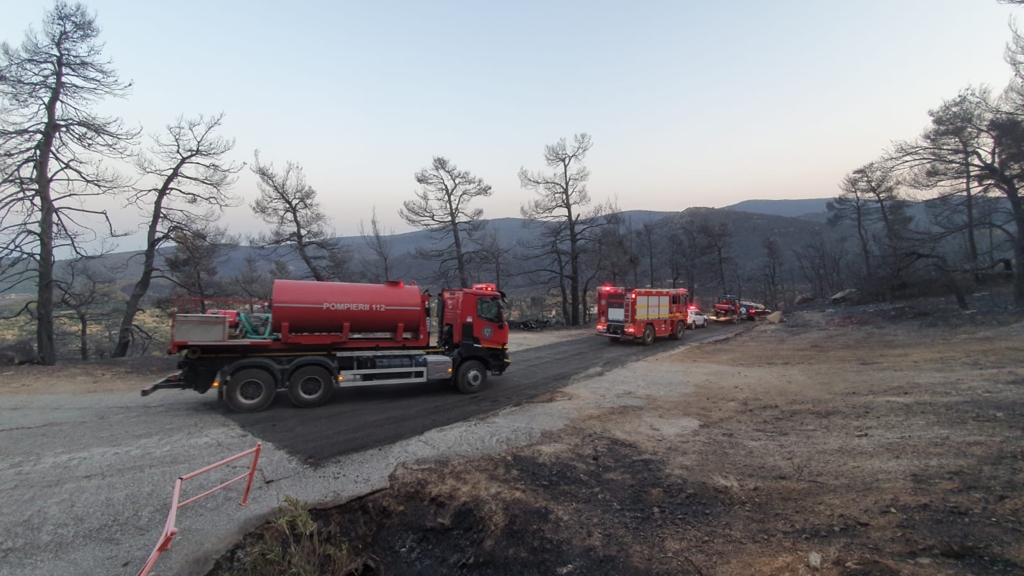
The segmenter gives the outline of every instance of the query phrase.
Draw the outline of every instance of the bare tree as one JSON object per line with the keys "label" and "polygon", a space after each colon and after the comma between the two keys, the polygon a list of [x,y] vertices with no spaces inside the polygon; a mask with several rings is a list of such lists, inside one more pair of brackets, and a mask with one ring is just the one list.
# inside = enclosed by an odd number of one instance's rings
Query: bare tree
{"label": "bare tree", "polygon": [[[998,198],[1000,190],[976,165],[974,151],[986,147],[985,140],[991,138],[992,121],[999,106],[993,99],[990,90],[983,88],[966,88],[955,98],[946,101],[938,108],[929,112],[931,123],[920,138],[920,144],[927,144],[927,148],[904,143],[897,146],[892,159],[910,174],[908,180],[915,188],[935,193],[936,198],[926,203],[931,220],[940,230],[923,238],[937,244],[953,236],[962,236],[964,256],[958,259],[980,279],[980,271],[990,267],[995,260],[996,234],[1001,248],[1008,239],[1012,247],[1014,216],[1007,203]],[[1000,105],[1012,107],[1015,98],[1005,97]],[[981,241],[987,237],[988,241],[983,264]],[[937,259],[929,259],[930,268],[938,269]],[[929,252],[928,247],[917,247],[916,252]]]}
{"label": "bare tree", "polygon": [[632,278],[630,285],[634,287],[641,286],[640,277],[641,266],[644,260],[643,254],[640,243],[640,237],[631,217],[625,217],[620,224],[622,230],[623,254],[624,258],[623,263],[628,271],[628,276]]}
{"label": "bare tree", "polygon": [[627,231],[628,221],[619,214],[613,214],[614,222],[598,231],[594,241],[598,255],[598,275],[600,280],[615,286],[622,286],[626,284],[631,273],[636,269],[639,259],[631,250],[631,240]]}
{"label": "bare tree", "polygon": [[847,219],[855,223],[863,252],[865,268],[864,287],[882,288],[886,297],[891,297],[892,288],[900,284],[903,273],[911,261],[908,254],[908,242],[912,234],[910,228],[912,220],[907,211],[908,204],[901,194],[895,171],[896,164],[887,159],[869,163],[848,175],[841,186],[843,193],[828,203],[831,223],[835,224]]}
{"label": "bare tree", "polygon": [[[1012,239],[1014,257],[1018,263],[1024,261],[1024,202],[1021,197],[1021,186],[1024,181],[1024,101],[1018,100],[1012,92],[994,101],[981,91],[970,93],[975,111],[969,118],[976,124],[970,127],[972,137],[968,142],[972,146],[966,157],[959,139],[940,138],[927,131],[923,137],[913,141],[897,143],[890,155],[899,166],[911,170],[922,167],[936,171],[944,168],[970,170],[977,183],[1003,195],[1012,213],[1012,227],[1003,227],[1003,231]],[[1014,272],[1014,300],[1019,305],[1024,305],[1024,272],[1018,264]]]}
{"label": "bare tree", "polygon": [[276,258],[272,263],[269,273],[272,279],[293,279],[292,267],[288,265],[285,261]]}
{"label": "bare tree", "polygon": [[714,246],[710,246],[702,233],[698,221],[691,216],[681,217],[674,225],[673,230],[669,235],[670,267],[672,271],[674,285],[683,277],[686,288],[690,291],[691,298],[695,298],[699,290],[698,284],[705,279],[704,270],[710,268],[710,260]]}
{"label": "bare tree", "polygon": [[912,218],[907,212],[908,203],[902,194],[892,165],[875,162],[865,167],[866,175],[863,180],[866,187],[866,193],[875,206],[878,221],[882,228],[884,244],[891,255],[898,254],[903,250],[903,242],[906,238],[908,229],[912,223]]}
{"label": "bare tree", "polygon": [[763,269],[764,290],[766,303],[770,308],[775,309],[779,308],[780,297],[779,297],[783,282],[782,276],[783,256],[781,247],[778,238],[774,237],[767,237],[762,240],[762,245],[765,251],[765,263]]}
{"label": "bare tree", "polygon": [[668,271],[670,275],[671,287],[676,289],[683,282],[687,271],[687,262],[685,258],[685,253],[682,248],[685,241],[678,230],[670,229],[666,239],[667,245],[667,257]]}
{"label": "bare tree", "polygon": [[362,263],[364,270],[372,281],[388,281],[393,279],[393,269],[396,263],[392,238],[394,231],[390,229],[385,230],[380,224],[376,214],[376,209],[374,205],[372,213],[369,230],[365,228],[364,223],[360,220],[359,233],[372,255],[370,259],[364,258]]}
{"label": "bare tree", "polygon": [[831,236],[816,230],[805,244],[793,251],[794,260],[804,279],[816,297],[824,299],[848,287],[844,285],[846,279],[842,272],[847,269],[845,248],[842,242]]}
{"label": "bare tree", "polygon": [[604,205],[587,209],[591,202],[587,188],[590,172],[583,162],[592,146],[592,139],[587,133],[575,134],[571,144],[564,138],[545,147],[544,162],[551,172],[531,172],[521,168],[519,175],[522,188],[535,191],[538,196],[521,207],[522,216],[531,220],[548,223],[560,221],[565,223],[568,272],[567,276],[570,305],[570,325],[580,325],[581,287],[580,260],[584,244],[592,240],[596,230],[605,225],[607,221],[602,218],[610,209]]}
{"label": "bare tree", "polygon": [[130,334],[135,317],[157,271],[156,260],[158,249],[176,234],[187,233],[196,227],[214,222],[223,208],[238,205],[240,201],[228,193],[242,167],[225,159],[225,155],[233,149],[234,142],[216,134],[223,122],[223,113],[212,117],[179,118],[166,128],[166,133],[153,136],[149,154],[140,154],[136,159],[137,170],[150,185],[138,187],[129,197],[129,202],[144,210],[148,218],[148,224],[141,276],[134,286],[123,313],[118,341],[112,353],[112,357],[123,357],[128,353],[131,342]]}
{"label": "bare tree", "polygon": [[709,218],[704,217],[697,224],[697,231],[701,238],[701,242],[713,257],[712,263],[717,274],[722,292],[727,292],[731,289],[726,279],[726,269],[735,263],[735,259],[731,255],[732,231],[727,222],[712,223]]}
{"label": "bare tree", "polygon": [[486,267],[492,272],[495,283],[498,289],[502,288],[504,279],[508,276],[516,246],[504,243],[497,231],[490,229],[485,232],[484,236],[480,239],[479,258],[481,268]]}
{"label": "bare tree", "polygon": [[[160,276],[171,281],[188,296],[201,299],[206,299],[222,296],[224,291],[219,280],[220,266],[226,257],[225,249],[234,244],[234,239],[229,236],[224,228],[210,224],[200,227],[193,227],[176,232],[172,237],[175,246],[173,252],[165,258],[166,275]],[[201,307],[205,312],[205,303]]]}
{"label": "bare tree", "polygon": [[[1024,103],[1024,36],[1016,25],[1015,21],[1011,20],[1011,39],[1006,48],[1004,56],[1007,62],[1013,70],[1015,75],[1015,81],[1010,87],[1011,93],[1015,95],[1018,100],[1018,104]],[[997,0],[1002,4],[1024,6],[1024,0]]]}
{"label": "bare tree", "polygon": [[[253,299],[262,300],[270,300],[272,293],[272,286],[274,277],[273,268],[269,270],[263,266],[264,260],[251,251],[246,255],[242,269],[233,277],[234,292]],[[285,266],[285,273],[287,274],[286,265],[279,261],[275,261],[274,266]]]}
{"label": "bare tree", "polygon": [[82,242],[96,237],[90,227],[101,224],[112,236],[115,232],[105,211],[86,201],[117,192],[127,184],[124,178],[102,165],[103,157],[124,157],[139,132],[125,127],[119,118],[99,116],[93,109],[106,98],[126,97],[131,84],[122,83],[109,61],[103,58],[98,26],[84,5],[58,1],[46,12],[41,31],[29,30],[20,47],[0,44],[0,281],[7,288],[35,280],[37,284],[35,307],[38,351],[41,361],[49,366],[56,362],[53,321],[55,253],[64,250],[80,257],[86,255]]}
{"label": "bare tree", "polygon": [[[964,232],[971,268],[978,267],[979,252],[976,236],[977,230],[975,177],[971,161],[971,152],[977,148],[982,124],[985,114],[981,103],[989,99],[987,90],[978,91],[968,89],[961,92],[956,98],[946,101],[937,109],[929,111],[932,126],[922,135],[922,141],[931,143],[935,151],[943,150],[956,156],[952,158],[944,158],[942,162],[927,163],[918,170],[911,181],[916,188],[943,190],[939,197],[946,200],[940,204],[947,208],[953,208],[952,213],[963,212],[962,225],[957,227]],[[953,224],[946,218],[945,224]]]}
{"label": "bare tree", "polygon": [[581,253],[580,263],[581,285],[581,305],[584,324],[593,321],[589,296],[598,285],[610,282],[619,285],[616,281],[624,267],[624,251],[620,249],[624,243],[621,227],[624,220],[617,207],[613,207],[604,217],[606,224],[596,231],[591,240],[584,244]]}
{"label": "bare tree", "polygon": [[649,276],[648,281],[649,287],[653,288],[657,287],[656,275],[657,269],[655,263],[656,257],[659,251],[660,237],[656,225],[652,222],[647,222],[642,225],[640,229],[636,231],[637,244],[647,265],[647,271]]}
{"label": "bare tree", "polygon": [[847,222],[852,223],[856,231],[859,242],[863,264],[863,274],[866,279],[872,275],[869,224],[873,206],[867,195],[865,187],[871,185],[871,181],[863,182],[868,179],[862,168],[846,176],[840,186],[841,194],[826,203],[826,207],[829,213],[829,223],[834,226]]}
{"label": "bare tree", "polygon": [[469,207],[472,200],[479,197],[489,197],[492,193],[491,186],[468,171],[459,170],[455,164],[445,157],[434,157],[431,166],[422,169],[415,174],[416,181],[421,187],[413,200],[405,201],[399,214],[411,226],[430,231],[436,241],[442,245],[438,248],[417,250],[420,257],[442,260],[442,267],[445,260],[454,260],[462,287],[467,288],[471,286],[468,270],[468,242],[483,226],[483,209]]}
{"label": "bare tree", "polygon": [[254,213],[273,228],[270,232],[259,236],[254,242],[261,246],[294,252],[307,268],[309,276],[318,281],[341,280],[346,276],[348,263],[350,259],[348,248],[333,238],[329,217],[323,212],[314,188],[307,183],[301,166],[293,162],[287,162],[283,170],[277,171],[272,164],[261,163],[258,149],[254,154],[254,162],[251,169],[257,177],[258,197],[251,206]]}
{"label": "bare tree", "polygon": [[560,295],[564,322],[570,325],[571,317],[568,278],[568,258],[565,222],[550,222],[530,225],[535,232],[530,237],[519,242],[520,258],[525,264],[524,274],[530,279],[533,284],[548,289],[557,289]]}
{"label": "bare tree", "polygon": [[54,281],[59,294],[59,303],[73,313],[77,322],[80,354],[83,360],[90,359],[90,350],[88,337],[90,322],[95,320],[98,313],[109,302],[112,280],[102,274],[87,259],[76,259],[67,263],[62,272]]}

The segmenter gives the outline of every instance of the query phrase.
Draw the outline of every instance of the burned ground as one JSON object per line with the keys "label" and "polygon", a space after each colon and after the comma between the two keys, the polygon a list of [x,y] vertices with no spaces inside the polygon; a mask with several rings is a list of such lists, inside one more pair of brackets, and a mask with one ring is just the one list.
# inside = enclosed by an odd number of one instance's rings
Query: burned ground
{"label": "burned ground", "polygon": [[[316,521],[338,528],[343,539],[380,566],[386,574],[676,574],[701,573],[696,567],[678,566],[687,559],[664,555],[655,559],[651,555],[660,551],[660,537],[669,532],[712,526],[730,506],[729,496],[705,484],[691,482],[667,472],[661,461],[644,455],[634,446],[615,439],[590,434],[571,453],[550,457],[539,454],[517,453],[455,465],[451,482],[438,483],[409,470],[399,472],[391,489],[331,510],[315,511]],[[213,574],[229,574],[237,549],[225,557]],[[481,491],[492,477],[505,479]]]}
{"label": "burned ground", "polygon": [[[609,407],[598,402],[579,412],[569,425],[529,446],[496,455],[400,468],[392,477],[391,488],[315,515],[385,574],[830,574],[842,575],[1024,574],[1024,365],[1021,348],[1024,326],[1019,317],[997,314],[938,323],[934,313],[861,311],[809,313],[788,325],[762,326],[733,340],[645,360],[684,383],[677,394],[654,396],[628,381],[628,368],[604,378],[623,378],[622,391],[644,401]],[[588,380],[541,400],[569,404],[588,391]],[[244,543],[221,559],[213,574],[229,574]]]}

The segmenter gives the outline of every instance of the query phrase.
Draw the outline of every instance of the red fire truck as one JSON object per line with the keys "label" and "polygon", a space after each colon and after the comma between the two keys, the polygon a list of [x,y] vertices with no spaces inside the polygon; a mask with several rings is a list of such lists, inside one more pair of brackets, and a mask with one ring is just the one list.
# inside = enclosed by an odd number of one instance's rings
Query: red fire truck
{"label": "red fire truck", "polygon": [[603,286],[598,289],[597,324],[597,335],[609,338],[612,342],[640,340],[644,345],[651,345],[657,337],[668,336],[676,340],[682,339],[686,329],[687,319],[688,291],[682,288],[670,289],[639,289]]}
{"label": "red fire truck", "polygon": [[491,285],[478,285],[471,289],[445,289],[438,300],[443,309],[437,346],[432,346],[428,325],[430,294],[420,292],[415,283],[391,282],[372,284],[275,280],[268,309],[249,301],[219,302],[216,309],[209,309],[210,301],[186,300],[179,303],[179,311],[173,316],[169,354],[179,354],[178,371],[141,392],[144,397],[160,389],[191,389],[203,394],[212,388],[234,411],[255,412],[270,407],[278,390],[286,390],[291,401],[299,407],[319,406],[328,401],[337,387],[428,382],[432,380],[448,380],[463,394],[479,392],[489,374],[502,374],[508,366],[508,327],[504,317],[504,296]]}
{"label": "red fire truck", "polygon": [[714,315],[713,320],[721,322],[728,322],[737,323],[741,320],[756,320],[756,311],[754,305],[750,303],[742,301],[737,296],[727,294],[719,297],[714,307]]}

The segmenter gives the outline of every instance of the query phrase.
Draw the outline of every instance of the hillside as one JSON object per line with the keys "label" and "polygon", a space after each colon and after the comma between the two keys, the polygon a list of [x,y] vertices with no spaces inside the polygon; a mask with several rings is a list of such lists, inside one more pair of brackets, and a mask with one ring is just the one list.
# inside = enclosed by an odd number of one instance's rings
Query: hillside
{"label": "hillside", "polygon": [[817,199],[775,200],[766,200],[760,199],[746,200],[723,208],[727,210],[758,213],[777,216],[798,217],[805,217],[811,215],[817,215],[826,211],[826,203],[832,198],[815,198]]}
{"label": "hillside", "polygon": [[[404,278],[422,283],[436,271],[438,264],[414,257],[416,247],[428,247],[436,244],[428,231],[414,231],[389,236],[395,258],[398,263],[397,271]],[[126,283],[125,290],[142,272],[142,255],[141,251],[112,252],[96,258],[95,263],[98,268],[105,270],[112,276]],[[259,262],[267,263],[284,254],[284,249],[277,255],[271,250],[242,245],[227,248],[218,265],[220,277],[233,277],[244,269],[247,258],[252,254]],[[530,238],[535,232],[526,226],[523,218],[498,218],[487,221],[487,231],[495,233],[505,246],[512,246]],[[359,260],[371,254],[361,236],[344,236],[337,239],[351,249],[355,268],[360,265]],[[636,227],[676,213],[638,210],[621,213]],[[0,290],[0,294],[28,294],[34,292],[34,284],[25,283],[15,291]],[[155,280],[151,289],[153,294],[159,294],[171,286],[167,281]],[[173,251],[173,247],[164,247],[158,255],[157,266],[162,265],[163,255]],[[64,262],[58,262],[58,275]]]}
{"label": "hillside", "polygon": [[[681,219],[708,218],[712,223],[727,222],[733,234],[732,247],[739,270],[743,272],[758,264],[764,255],[763,240],[768,237],[776,237],[784,254],[805,243],[812,233],[823,228],[822,221],[777,214],[769,212],[798,212],[818,201],[751,201],[755,204],[741,203],[726,209],[704,208],[690,208],[682,212],[662,212],[635,210],[623,212],[623,216],[634,230],[649,222],[657,222],[660,231],[664,231],[663,239],[667,238],[676,222]],[[395,262],[395,274],[401,278],[425,284],[436,271],[437,263],[415,257],[416,248],[434,244],[429,232],[417,231],[390,236]],[[236,246],[225,249],[217,268],[220,278],[231,278],[243,271],[248,257],[253,256],[268,267],[271,261],[285,255],[285,251],[275,253],[271,250],[246,246]],[[118,252],[100,256],[96,261],[99,267],[121,282],[126,292],[141,272],[142,259],[140,252]],[[496,218],[487,222],[487,229],[497,234],[504,246],[513,246],[529,238],[537,232],[527,227],[523,218]],[[353,251],[353,272],[360,270],[361,260],[370,256],[370,250],[360,236],[338,238]],[[528,291],[535,288],[526,277],[509,276],[504,279],[506,288],[512,291]],[[154,281],[152,294],[161,294],[172,288],[168,281]],[[736,206],[759,206],[768,212],[741,211]],[[33,286],[25,285],[18,292],[31,292]],[[174,248],[168,247],[161,251],[168,254]],[[298,262],[290,262],[299,268]]]}
{"label": "hillside", "polygon": [[728,223],[733,234],[732,240],[733,256],[742,263],[749,263],[755,259],[760,260],[764,254],[763,242],[765,238],[772,237],[777,238],[785,254],[808,241],[813,233],[824,229],[824,225],[807,219],[731,209],[692,208],[680,213],[678,217],[708,218],[713,223]]}

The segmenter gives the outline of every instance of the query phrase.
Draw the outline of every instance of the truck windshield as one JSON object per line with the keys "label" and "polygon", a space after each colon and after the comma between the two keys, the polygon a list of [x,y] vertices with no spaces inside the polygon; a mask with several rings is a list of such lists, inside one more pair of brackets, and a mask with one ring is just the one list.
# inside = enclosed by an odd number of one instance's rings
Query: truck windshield
{"label": "truck windshield", "polygon": [[497,323],[503,322],[503,318],[501,302],[499,298],[485,297],[479,297],[477,304],[477,315],[482,319],[490,322]]}

